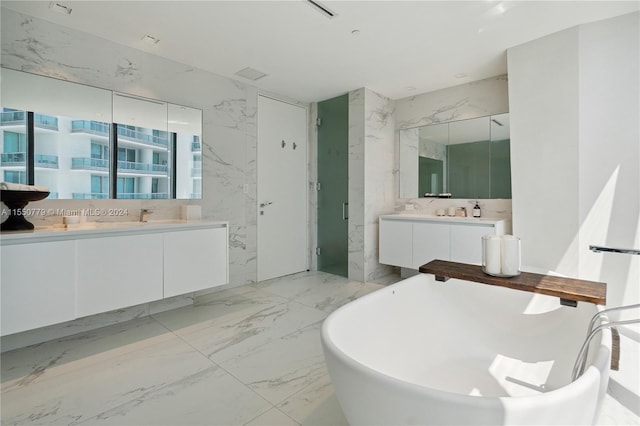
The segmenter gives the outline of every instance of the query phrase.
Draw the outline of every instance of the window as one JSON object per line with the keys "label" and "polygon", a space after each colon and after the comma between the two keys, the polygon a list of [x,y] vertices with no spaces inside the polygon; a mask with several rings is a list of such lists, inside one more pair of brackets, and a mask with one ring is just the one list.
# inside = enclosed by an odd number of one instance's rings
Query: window
{"label": "window", "polygon": [[144,197],[136,197],[135,184],[135,178],[131,177],[132,178],[117,178],[117,198],[125,199],[140,198]]}
{"label": "window", "polygon": [[[34,184],[48,187],[51,192],[59,192],[61,176],[62,172],[59,166],[59,151],[68,150],[75,153],[80,147],[76,144],[69,144],[68,136],[68,131],[60,131],[61,125],[66,128],[70,127],[72,119],[68,117],[51,115],[37,112],[34,115],[33,133],[34,137]],[[72,187],[63,188],[62,195],[64,199],[68,196],[63,189],[77,190],[78,181],[68,183]],[[82,184],[88,186],[88,182],[85,177]]]}
{"label": "window", "polygon": [[137,161],[136,160],[136,150],[132,149],[120,148],[118,148],[118,161],[133,162]]}
{"label": "window", "polygon": [[92,141],[91,144],[91,158],[94,159],[103,159],[108,160],[109,156],[109,149],[107,145]]}
{"label": "window", "polygon": [[26,135],[9,131],[5,131],[3,140],[4,150],[5,153],[26,153]]}
{"label": "window", "polygon": [[86,197],[73,197],[76,198],[83,198],[100,199],[109,198],[109,181],[108,176],[100,175],[95,175],[91,174],[91,190],[90,194]]}
{"label": "window", "polygon": [[0,114],[0,127],[2,142],[0,145],[0,167],[4,181],[8,182],[26,184],[27,180],[26,170],[27,160],[26,114],[26,112],[10,108],[3,108]]}
{"label": "window", "polygon": [[15,171],[5,170],[4,173],[4,181],[6,182],[22,184],[26,184],[26,172],[22,171]]}

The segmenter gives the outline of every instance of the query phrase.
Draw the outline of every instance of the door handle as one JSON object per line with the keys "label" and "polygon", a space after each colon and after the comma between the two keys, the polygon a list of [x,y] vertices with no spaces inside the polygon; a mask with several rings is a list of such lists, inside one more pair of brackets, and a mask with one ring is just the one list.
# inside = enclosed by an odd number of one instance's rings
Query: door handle
{"label": "door handle", "polygon": [[260,208],[263,208],[273,204],[273,202],[265,202],[260,204]]}
{"label": "door handle", "polygon": [[348,202],[344,202],[342,207],[343,207],[342,211],[343,215],[343,220],[347,220],[349,219],[348,212]]}

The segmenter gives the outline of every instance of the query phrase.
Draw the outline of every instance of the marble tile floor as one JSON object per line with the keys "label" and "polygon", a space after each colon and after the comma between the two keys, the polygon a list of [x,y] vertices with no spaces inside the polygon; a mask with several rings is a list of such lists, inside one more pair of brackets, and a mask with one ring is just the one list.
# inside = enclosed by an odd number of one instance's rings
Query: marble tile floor
{"label": "marble tile floor", "polygon": [[[395,275],[376,282],[361,283],[321,272],[308,272],[212,293],[198,298],[196,304],[9,352],[2,354],[1,425],[102,425],[322,425],[338,426],[347,424],[335,397],[323,358],[319,335],[323,319],[339,306],[400,279]],[[609,397],[605,402],[598,424],[640,424],[638,418]]]}

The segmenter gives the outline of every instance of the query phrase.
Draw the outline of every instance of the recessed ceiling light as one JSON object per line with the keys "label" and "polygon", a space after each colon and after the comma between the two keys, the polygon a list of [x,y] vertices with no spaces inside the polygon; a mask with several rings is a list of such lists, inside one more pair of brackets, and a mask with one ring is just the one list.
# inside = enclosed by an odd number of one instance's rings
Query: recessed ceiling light
{"label": "recessed ceiling light", "polygon": [[64,14],[69,15],[71,14],[72,10],[70,7],[58,2],[50,2],[49,7],[51,10],[60,13]]}
{"label": "recessed ceiling light", "polygon": [[353,36],[357,36],[360,35],[361,31],[357,29],[355,29],[351,31],[351,33]]}
{"label": "recessed ceiling light", "polygon": [[147,34],[141,39],[144,41],[150,44],[158,44],[160,40],[157,38],[153,36]]}
{"label": "recessed ceiling light", "polygon": [[409,91],[415,91],[416,89],[417,88],[413,86],[410,86],[406,87],[406,90]]}
{"label": "recessed ceiling light", "polygon": [[266,76],[267,74],[257,70],[250,67],[247,67],[235,73],[235,75],[237,75],[241,77],[246,78],[250,80],[255,81]]}
{"label": "recessed ceiling light", "polygon": [[455,74],[454,77],[458,79],[467,77],[467,74],[465,73],[457,73],[459,74]]}

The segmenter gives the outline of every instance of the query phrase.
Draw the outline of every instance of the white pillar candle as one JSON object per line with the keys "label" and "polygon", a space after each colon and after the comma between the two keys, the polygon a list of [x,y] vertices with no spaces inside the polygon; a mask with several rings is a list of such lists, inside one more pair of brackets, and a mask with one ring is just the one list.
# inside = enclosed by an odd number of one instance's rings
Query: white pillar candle
{"label": "white pillar candle", "polygon": [[487,235],[483,237],[483,246],[484,252],[483,263],[484,271],[489,274],[501,274],[501,240],[499,236],[495,235]]}
{"label": "white pillar candle", "polygon": [[501,239],[501,273],[504,275],[514,276],[519,274],[520,268],[520,239],[512,235],[504,235]]}

